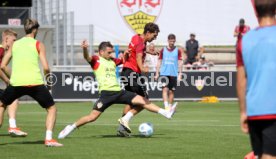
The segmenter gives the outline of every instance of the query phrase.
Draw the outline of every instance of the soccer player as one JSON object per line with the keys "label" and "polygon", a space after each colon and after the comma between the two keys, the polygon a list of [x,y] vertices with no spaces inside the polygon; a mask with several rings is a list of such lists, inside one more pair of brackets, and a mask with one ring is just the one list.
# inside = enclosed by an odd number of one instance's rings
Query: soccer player
{"label": "soccer player", "polygon": [[[88,45],[86,40],[82,41],[83,55],[86,60],[91,66],[97,80],[99,84],[99,88],[100,94],[99,99],[96,101],[92,110],[88,115],[82,117],[72,124],[65,127],[59,134],[58,138],[64,138],[70,134],[75,129],[85,124],[96,121],[101,114],[110,106],[113,104],[125,104],[136,105],[139,107],[141,107],[153,112],[157,113],[169,119],[171,118],[174,112],[175,106],[171,111],[167,111],[151,103],[145,98],[132,92],[127,91],[121,89],[119,83],[117,82],[115,70],[116,70],[116,65],[122,64],[123,60],[121,59],[114,59],[111,54],[113,53],[113,45],[109,42],[102,42],[99,46],[99,56],[94,56],[90,57],[88,54]],[[118,120],[121,125],[131,134],[131,130],[126,119],[129,117],[124,116]],[[134,111],[136,110],[131,109],[130,112]]]}
{"label": "soccer player", "polygon": [[57,109],[50,93],[44,84],[43,77],[40,70],[39,61],[40,60],[46,76],[50,71],[46,57],[45,45],[41,42],[36,40],[35,38],[38,32],[39,25],[37,21],[33,19],[27,19],[24,24],[24,28],[26,35],[22,38],[14,42],[12,46],[5,55],[1,64],[1,69],[8,75],[7,68],[8,63],[12,60],[12,69],[10,79],[10,83],[4,92],[0,99],[0,118],[3,118],[5,108],[13,102],[20,97],[24,95],[29,95],[39,103],[42,107],[46,109],[47,113],[46,122],[46,132],[45,145],[50,146],[57,147],[62,145],[52,138],[52,133],[55,123],[56,119],[56,115]]}
{"label": "soccer player", "polygon": [[[140,73],[146,73],[150,72],[148,67],[143,65],[145,59],[146,53],[155,54],[153,55],[158,55],[158,53],[154,53],[146,52],[146,48],[147,42],[151,42],[156,39],[160,30],[159,29],[158,25],[153,23],[147,23],[144,28],[144,30],[143,34],[137,34],[133,36],[130,43],[128,47],[129,51],[129,56],[126,60],[123,66],[123,68],[121,74],[121,78],[122,82],[124,85],[126,90],[129,91],[133,92],[146,98],[148,98],[148,94],[146,89],[145,82],[143,78],[141,78],[142,74]],[[123,116],[125,115],[127,116],[127,120],[130,121],[133,116],[143,110],[143,107],[138,107],[131,105],[126,105],[123,111]],[[120,124],[117,131],[117,136],[127,137],[131,135],[125,131],[123,127]],[[133,108],[137,111],[131,112],[128,111]]]}
{"label": "soccer player", "polygon": [[[21,130],[17,127],[16,122],[16,113],[18,105],[18,100],[15,100],[8,108],[9,126],[9,127],[8,131],[11,136],[16,137],[23,137],[27,136],[27,133]],[[17,33],[14,31],[10,29],[6,29],[6,30],[2,32],[2,42],[0,45],[0,65],[1,63],[5,53],[8,49],[13,43],[16,39],[17,37]],[[0,69],[1,75],[0,77],[8,86],[9,82],[9,77],[6,76]],[[4,90],[0,89],[0,96],[3,94]],[[3,119],[0,119],[0,125],[2,125]]]}
{"label": "soccer player", "polygon": [[173,34],[169,34],[168,37],[168,46],[163,48],[160,52],[159,59],[157,66],[155,79],[157,80],[159,76],[159,70],[162,82],[162,93],[164,104],[165,109],[170,109],[173,104],[174,100],[174,92],[176,89],[177,84],[177,80],[181,80],[183,63],[182,60],[182,50],[176,47],[175,44],[176,40],[176,36]]}
{"label": "soccer player", "polygon": [[247,33],[250,29],[251,28],[247,25],[245,25],[245,21],[242,17],[239,21],[239,25],[236,26],[234,32],[234,37],[237,37],[237,42],[242,39],[243,35],[245,35],[245,33]]}
{"label": "soccer player", "polygon": [[237,91],[239,99],[241,130],[245,133],[249,133],[251,142],[251,145],[255,155],[260,159],[276,159],[276,94],[272,91],[276,90],[276,85],[274,84],[276,76],[275,72],[276,70],[276,61],[275,63],[276,56],[275,52],[276,48],[276,20],[275,16],[276,6],[276,0],[255,0],[255,6],[259,24],[260,26],[246,33],[238,44],[237,53]]}

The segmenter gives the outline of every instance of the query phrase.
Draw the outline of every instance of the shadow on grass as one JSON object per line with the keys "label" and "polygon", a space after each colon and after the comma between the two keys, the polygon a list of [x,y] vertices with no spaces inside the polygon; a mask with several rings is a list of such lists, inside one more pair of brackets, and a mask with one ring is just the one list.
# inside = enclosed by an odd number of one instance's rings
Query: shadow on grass
{"label": "shadow on grass", "polygon": [[36,141],[26,141],[14,142],[8,144],[44,144],[44,140],[38,140]]}
{"label": "shadow on grass", "polygon": [[0,134],[0,138],[2,136],[11,136],[8,134]]}

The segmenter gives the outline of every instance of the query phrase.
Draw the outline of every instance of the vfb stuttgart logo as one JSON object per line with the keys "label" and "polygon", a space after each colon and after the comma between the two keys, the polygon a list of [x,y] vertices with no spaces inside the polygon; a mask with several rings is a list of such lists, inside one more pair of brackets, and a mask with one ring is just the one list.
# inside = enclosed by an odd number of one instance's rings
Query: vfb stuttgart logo
{"label": "vfb stuttgart logo", "polygon": [[127,23],[136,33],[141,34],[143,33],[144,25],[150,22],[155,22],[160,13],[162,7],[163,1],[164,0],[117,0],[118,7],[121,15]]}

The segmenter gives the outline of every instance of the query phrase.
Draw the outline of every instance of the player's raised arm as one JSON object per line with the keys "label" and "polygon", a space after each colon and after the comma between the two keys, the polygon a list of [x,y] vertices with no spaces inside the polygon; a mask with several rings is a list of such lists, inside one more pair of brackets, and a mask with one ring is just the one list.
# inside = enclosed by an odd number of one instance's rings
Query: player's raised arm
{"label": "player's raised arm", "polygon": [[87,40],[83,40],[81,44],[81,46],[83,50],[83,56],[85,60],[89,63],[91,63],[91,57],[89,56],[88,49],[88,44]]}

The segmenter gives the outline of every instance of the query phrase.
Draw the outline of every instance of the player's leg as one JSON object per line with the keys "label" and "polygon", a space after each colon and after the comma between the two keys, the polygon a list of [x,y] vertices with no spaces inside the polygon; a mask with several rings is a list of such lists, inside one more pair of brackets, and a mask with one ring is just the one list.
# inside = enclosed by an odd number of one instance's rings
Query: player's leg
{"label": "player's leg", "polygon": [[268,154],[263,154],[261,158],[262,159],[276,159],[276,156],[266,155]]}
{"label": "player's leg", "polygon": [[43,85],[38,85],[40,86],[26,87],[20,87],[21,90],[25,92],[25,94],[30,96],[39,103],[41,107],[46,109],[47,113],[46,118],[46,129],[45,142],[45,146],[54,147],[59,147],[64,145],[59,143],[52,137],[53,135],[53,130],[55,126],[56,121],[57,109],[54,102],[53,98],[47,88]]}
{"label": "player's leg", "polygon": [[61,139],[65,138],[66,137],[77,128],[81,127],[81,126],[86,124],[92,122],[96,121],[101,114],[110,106],[115,102],[117,98],[120,94],[116,92],[114,92],[102,91],[99,98],[95,103],[93,107],[93,110],[87,115],[82,117],[75,122],[69,125],[68,125],[59,133],[58,138]]}
{"label": "player's leg", "polygon": [[88,123],[96,121],[99,116],[100,116],[102,112],[97,110],[92,110],[89,115],[84,116],[82,117],[72,124],[68,125],[59,133],[58,138],[61,139],[65,138],[66,137],[74,131],[75,129],[80,127]]}
{"label": "player's leg", "polygon": [[0,104],[0,128],[2,126],[4,118],[4,112],[6,108],[6,104],[5,106],[1,101]]}
{"label": "player's leg", "polygon": [[[123,93],[121,97],[119,98],[118,99],[119,102],[124,103],[130,103],[137,106],[138,107],[142,107],[152,112],[158,113],[164,116],[165,117],[170,119],[174,113],[174,111],[176,107],[176,105],[173,106],[171,110],[167,110],[163,109],[152,103],[147,99],[139,95],[137,95],[132,92],[127,91],[123,91]],[[130,133],[131,133],[131,128],[130,130],[129,123],[130,119],[134,116],[136,111],[135,109],[132,109],[128,112],[127,112],[125,116],[124,116],[118,120],[121,125]]]}
{"label": "player's leg", "polygon": [[257,156],[261,159],[261,155],[263,154],[262,139],[262,132],[263,126],[259,123],[261,122],[250,120],[248,120],[249,133],[252,149],[255,155],[256,156]]}
{"label": "player's leg", "polygon": [[170,107],[169,106],[168,92],[169,90],[168,86],[169,80],[168,76],[161,76],[160,78],[162,85],[162,95],[164,104],[164,108],[167,110],[169,110]]}
{"label": "player's leg", "polygon": [[12,104],[16,99],[22,96],[21,93],[22,92],[17,92],[15,87],[14,87],[10,85],[3,91],[4,90],[0,90],[0,102],[1,100],[0,105],[0,126],[2,125],[4,117],[4,112],[7,106]]}
{"label": "player's leg", "polygon": [[[125,88],[125,90],[136,93],[142,96],[147,97],[148,97],[146,90],[147,89],[143,87],[137,84],[139,83],[137,82],[139,77],[137,73],[136,74],[133,70],[126,68],[124,68],[121,73],[121,79]],[[132,117],[132,116],[137,114],[143,110],[143,108],[142,107],[138,107],[131,105],[126,105],[123,110],[122,116],[125,116],[132,108],[133,110],[132,115],[128,115],[129,119],[129,121]],[[120,124],[119,125],[117,129],[117,135],[121,137],[129,137],[130,135],[124,127]],[[144,81],[142,81],[140,82],[144,84]]]}
{"label": "player's leg", "polygon": [[171,107],[173,105],[174,101],[174,93],[176,89],[177,83],[177,77],[171,76],[170,75],[168,87],[169,91],[169,107]]}
{"label": "player's leg", "polygon": [[8,131],[11,136],[16,137],[23,137],[27,136],[27,133],[21,130],[17,127],[16,122],[16,114],[18,106],[18,99],[13,102],[13,103],[8,106],[8,111],[9,123],[9,127]]}
{"label": "player's leg", "polygon": [[263,153],[261,159],[276,159],[276,120],[264,120],[266,121],[261,121],[264,127],[263,132],[262,130],[262,135],[263,143],[262,141],[263,147]]}
{"label": "player's leg", "polygon": [[167,87],[163,87],[162,90],[162,95],[164,104],[164,108],[167,109],[169,109],[168,95],[168,88]]}

